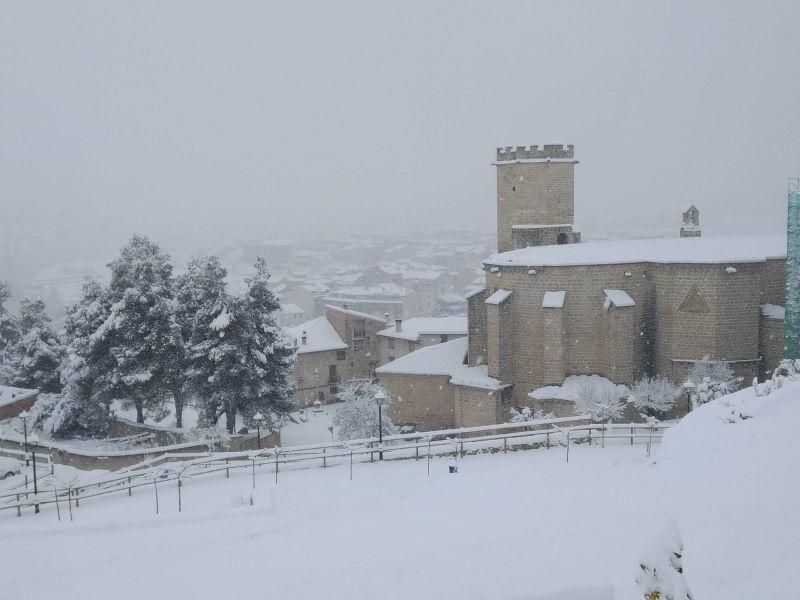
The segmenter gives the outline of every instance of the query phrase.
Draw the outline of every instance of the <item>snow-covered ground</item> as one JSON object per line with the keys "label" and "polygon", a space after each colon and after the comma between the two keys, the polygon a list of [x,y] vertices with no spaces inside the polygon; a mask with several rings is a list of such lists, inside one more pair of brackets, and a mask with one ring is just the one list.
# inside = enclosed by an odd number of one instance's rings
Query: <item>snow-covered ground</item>
{"label": "snow-covered ground", "polygon": [[38,517],[0,511],[0,598],[112,598],[120,600],[148,597],[208,599],[232,595],[244,599],[274,596],[285,598],[517,598],[579,600],[642,599],[635,580],[642,558],[658,552],[661,535],[675,526],[684,546],[685,578],[697,599],[793,598],[795,565],[800,557],[800,521],[794,461],[800,447],[795,431],[800,420],[800,384],[791,384],[766,398],[755,398],[749,389],[699,408],[667,434],[662,448],[648,460],[641,445],[574,446],[566,465],[563,448],[465,457],[457,474],[448,474],[449,459],[435,459],[428,478],[425,459],[357,464],[351,482],[347,465],[285,472],[276,486],[271,470],[257,471],[253,505],[251,475],[245,470],[186,481],[183,488],[183,512],[178,514],[175,482],[159,485],[160,516],[155,516],[155,495],[146,488],[81,503],[73,522],[57,522],[54,507],[46,506]]}
{"label": "snow-covered ground", "polygon": [[294,413],[294,417],[298,422],[288,422],[281,430],[281,446],[286,447],[328,443],[332,441],[329,428],[332,424],[332,418],[338,408],[339,404],[323,405],[317,409],[310,408]]}

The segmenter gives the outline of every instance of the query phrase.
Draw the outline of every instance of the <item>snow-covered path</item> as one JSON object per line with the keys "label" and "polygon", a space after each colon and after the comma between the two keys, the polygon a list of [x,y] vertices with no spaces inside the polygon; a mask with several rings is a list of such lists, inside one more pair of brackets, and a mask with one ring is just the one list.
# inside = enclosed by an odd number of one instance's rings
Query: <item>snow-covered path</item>
{"label": "snow-covered path", "polygon": [[429,480],[424,461],[357,465],[352,483],[345,467],[287,473],[276,487],[269,473],[258,474],[255,504],[250,506],[250,474],[188,482],[184,488],[184,513],[178,514],[174,485],[159,489],[161,516],[154,516],[154,495],[138,489],[134,496],[81,505],[74,523],[58,523],[50,507],[37,518],[0,516],[0,565],[0,598],[94,598],[139,599],[143,597],[214,598],[232,594],[239,598],[258,598],[275,593],[282,598],[406,598],[410,597],[513,598],[570,588],[582,588],[594,598],[611,597],[608,585],[632,592],[638,549],[649,538],[653,508],[642,500],[651,492],[652,471],[641,447],[622,446],[605,448],[573,447],[569,465],[564,464],[563,449],[466,458],[455,475],[448,474],[449,459],[434,460]]}
{"label": "snow-covered path", "polygon": [[456,474],[448,474],[451,458],[435,458],[428,478],[425,459],[355,464],[353,482],[347,465],[282,472],[278,485],[269,466],[257,472],[253,505],[251,473],[245,470],[187,480],[183,492],[183,512],[178,514],[176,481],[159,484],[160,516],[155,515],[154,494],[147,488],[136,489],[131,497],[120,494],[82,502],[73,522],[57,522],[54,505],[46,506],[38,517],[0,510],[0,600],[188,598],[202,600],[231,596],[245,600],[275,596],[283,599],[425,598],[567,600],[642,600],[636,581],[641,560],[670,560],[673,549],[658,542],[665,531],[678,531],[686,580],[698,600],[732,600],[795,597],[796,564],[800,561],[800,520],[796,509],[800,491],[795,474],[800,441],[795,432],[800,419],[800,382],[789,384],[765,399],[747,389],[701,407],[668,432],[653,458],[647,459],[644,445],[573,446],[566,465],[564,448],[466,456]]}

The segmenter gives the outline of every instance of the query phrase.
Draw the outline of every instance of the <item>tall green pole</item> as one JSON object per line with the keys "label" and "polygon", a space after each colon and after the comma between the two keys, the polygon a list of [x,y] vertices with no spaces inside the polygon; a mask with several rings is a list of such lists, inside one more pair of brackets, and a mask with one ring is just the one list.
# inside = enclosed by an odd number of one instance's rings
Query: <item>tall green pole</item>
{"label": "tall green pole", "polygon": [[800,178],[790,178],[788,189],[787,255],[784,336],[784,358],[791,359],[800,359]]}

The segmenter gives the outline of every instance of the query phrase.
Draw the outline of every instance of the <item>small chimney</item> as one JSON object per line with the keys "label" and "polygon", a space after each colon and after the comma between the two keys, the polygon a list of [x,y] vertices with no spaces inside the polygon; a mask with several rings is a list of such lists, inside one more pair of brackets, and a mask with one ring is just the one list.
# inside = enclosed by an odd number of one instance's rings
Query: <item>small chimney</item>
{"label": "small chimney", "polygon": [[302,345],[307,345],[307,332],[304,330],[302,333],[302,339],[301,337],[302,343]]}
{"label": "small chimney", "polygon": [[388,323],[390,319],[390,315],[387,311],[385,314],[384,312],[384,317],[386,322]]}
{"label": "small chimney", "polygon": [[349,310],[349,305],[347,303],[343,303],[342,308],[345,310]]}
{"label": "small chimney", "polygon": [[400,333],[402,330],[402,319],[398,318],[396,319],[395,320],[395,333]]}

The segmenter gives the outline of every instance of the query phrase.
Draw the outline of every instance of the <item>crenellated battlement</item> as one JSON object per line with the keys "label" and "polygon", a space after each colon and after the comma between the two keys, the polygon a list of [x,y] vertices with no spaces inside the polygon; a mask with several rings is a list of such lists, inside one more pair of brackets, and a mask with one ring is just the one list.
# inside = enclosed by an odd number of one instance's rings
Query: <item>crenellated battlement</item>
{"label": "crenellated battlement", "polygon": [[496,158],[498,162],[522,160],[541,159],[570,159],[574,158],[574,145],[552,144],[546,144],[541,147],[539,145],[523,146],[517,146],[497,147]]}

